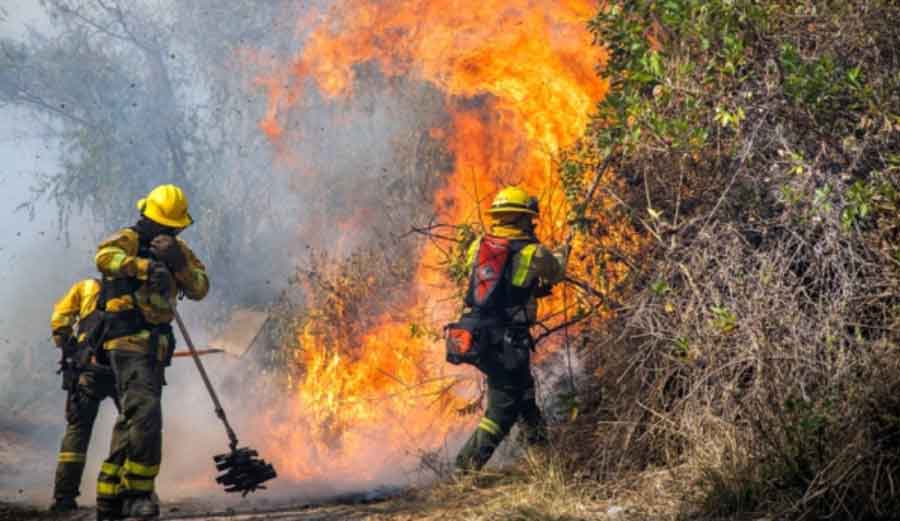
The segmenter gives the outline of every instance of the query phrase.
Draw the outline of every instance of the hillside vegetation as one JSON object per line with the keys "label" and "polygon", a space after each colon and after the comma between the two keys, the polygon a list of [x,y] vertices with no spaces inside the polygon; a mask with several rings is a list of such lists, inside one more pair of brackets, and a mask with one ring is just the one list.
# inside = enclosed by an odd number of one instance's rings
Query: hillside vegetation
{"label": "hillside vegetation", "polygon": [[900,4],[884,0],[833,2],[638,0],[608,2],[591,22],[592,31],[611,53],[604,73],[614,84],[584,140],[563,159],[561,170],[573,193],[584,193],[583,179],[606,158],[621,184],[605,187],[579,217],[581,233],[603,234],[604,223],[628,222],[648,240],[638,257],[612,249],[588,253],[630,265],[629,280],[611,294],[623,305],[603,329],[588,331],[585,351],[595,375],[581,384],[580,416],[564,429],[562,447],[573,472],[602,481],[653,468],[670,468],[687,481],[689,513],[731,517],[763,512],[790,518],[870,519],[895,517],[900,508],[900,351],[898,344],[900,244],[898,234],[900,183]]}

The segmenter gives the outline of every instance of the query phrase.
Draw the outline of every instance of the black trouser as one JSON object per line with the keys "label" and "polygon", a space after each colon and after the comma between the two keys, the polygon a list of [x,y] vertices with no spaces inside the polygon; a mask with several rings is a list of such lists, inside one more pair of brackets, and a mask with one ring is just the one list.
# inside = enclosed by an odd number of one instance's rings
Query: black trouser
{"label": "black trouser", "polygon": [[90,366],[80,374],[75,394],[67,400],[66,409],[67,426],[60,447],[54,485],[54,498],[77,497],[84,470],[87,451],[95,420],[102,401],[107,397],[112,398],[118,409],[115,379],[110,368]]}
{"label": "black trouser", "polygon": [[515,424],[519,423],[527,444],[540,444],[546,441],[546,425],[535,400],[535,387],[530,366],[530,337],[528,342],[511,343],[495,343],[485,356],[480,368],[487,376],[488,390],[488,403],[485,415],[457,457],[456,466],[462,469],[477,470],[484,466]]}
{"label": "black trouser", "polygon": [[101,467],[97,487],[97,505],[100,510],[114,510],[123,497],[148,495],[153,492],[161,461],[162,426],[161,396],[163,381],[163,367],[150,355],[112,350],[109,355],[116,378],[120,399],[121,409],[113,431],[109,455]]}

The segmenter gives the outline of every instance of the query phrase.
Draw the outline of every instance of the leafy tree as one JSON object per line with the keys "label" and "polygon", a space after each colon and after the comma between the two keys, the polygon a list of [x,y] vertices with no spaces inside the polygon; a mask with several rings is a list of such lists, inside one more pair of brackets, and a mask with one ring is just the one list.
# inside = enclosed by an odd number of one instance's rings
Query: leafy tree
{"label": "leafy tree", "polygon": [[[219,295],[234,303],[258,301],[270,293],[265,280],[274,269],[270,260],[253,265],[235,259],[258,257],[259,246],[289,234],[284,204],[273,204],[272,193],[282,202],[290,199],[289,190],[277,190],[277,182],[269,179],[271,158],[256,127],[261,108],[247,102],[247,81],[229,61],[244,36],[258,37],[279,3],[267,3],[271,10],[244,2],[233,7],[178,2],[169,9],[151,2],[124,2],[117,0],[42,0],[52,28],[45,34],[31,29],[26,40],[0,39],[0,104],[28,108],[43,126],[48,139],[59,142],[60,170],[37,178],[34,188],[35,198],[22,205],[33,213],[37,199],[46,198],[57,206],[61,228],[66,231],[71,213],[83,210],[112,229],[133,221],[135,199],[157,184],[170,181],[188,189],[199,239],[193,240],[218,281],[241,278],[243,285],[214,284]],[[255,25],[246,25],[249,16],[256,16]]]}

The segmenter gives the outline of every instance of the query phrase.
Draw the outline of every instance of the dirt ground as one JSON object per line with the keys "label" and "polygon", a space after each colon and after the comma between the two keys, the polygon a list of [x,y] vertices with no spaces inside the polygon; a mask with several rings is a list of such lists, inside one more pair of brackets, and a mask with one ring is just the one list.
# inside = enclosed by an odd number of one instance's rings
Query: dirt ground
{"label": "dirt ground", "polygon": [[[373,501],[343,498],[318,504],[284,504],[274,508],[219,509],[214,498],[162,503],[161,520],[219,521],[337,521],[341,520],[358,521],[466,520],[477,521],[553,521],[606,520],[625,521],[675,519],[674,512],[646,507],[647,497],[628,497],[624,495],[616,500],[594,499],[588,494],[559,491],[549,496],[521,481],[514,474],[499,474],[465,482],[445,482],[426,489],[411,490]],[[70,514],[54,515],[32,506],[0,504],[0,518],[4,521],[89,521],[95,519],[95,509],[83,508]],[[666,501],[662,494],[658,498],[660,505]]]}
{"label": "dirt ground", "polygon": [[[569,521],[579,520],[646,519],[642,516],[636,517],[626,509],[597,503],[594,509],[585,510],[582,515],[544,516],[538,511],[509,512],[509,518],[499,512],[489,517],[484,517],[472,512],[465,506],[457,504],[439,505],[411,497],[391,499],[369,504],[341,504],[289,507],[270,510],[246,511],[225,510],[221,511],[205,511],[183,506],[164,505],[160,520],[222,521],[253,521],[257,520],[274,521],[336,521],[340,520],[359,521],[400,521],[423,520],[429,521],[457,519],[523,519]],[[82,508],[71,514],[55,515],[32,508],[0,504],[0,519],[10,521],[92,521],[96,515],[93,508]]]}
{"label": "dirt ground", "polygon": [[[462,481],[448,480],[426,488],[351,495],[309,504],[309,500],[271,499],[263,491],[256,494],[256,500],[233,507],[235,496],[223,494],[176,501],[162,499],[161,520],[234,520],[335,521],[340,520],[365,521],[458,520],[485,521],[542,521],[672,519],[675,505],[667,503],[665,491],[671,488],[672,478],[664,473],[647,473],[639,483],[629,483],[626,488],[573,485],[562,474],[553,475],[552,468],[540,463],[522,462],[505,470],[495,470]],[[65,516],[45,512],[49,502],[47,488],[53,472],[53,457],[32,446],[33,438],[26,434],[0,430],[0,521],[87,521],[95,519],[96,511],[88,506]],[[40,483],[26,483],[22,480],[23,468],[30,474],[44,476]]]}

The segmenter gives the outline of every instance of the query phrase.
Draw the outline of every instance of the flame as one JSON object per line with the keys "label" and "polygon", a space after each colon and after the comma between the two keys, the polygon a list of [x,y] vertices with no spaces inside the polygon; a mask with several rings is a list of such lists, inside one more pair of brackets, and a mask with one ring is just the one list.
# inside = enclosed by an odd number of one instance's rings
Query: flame
{"label": "flame", "polygon": [[[517,184],[539,196],[542,212],[537,234],[547,243],[559,243],[565,235],[570,208],[556,172],[555,158],[583,135],[595,104],[604,97],[609,84],[598,76],[596,68],[606,60],[603,48],[595,46],[586,24],[600,6],[593,0],[483,0],[476,2],[453,0],[345,0],[336,2],[330,10],[303,18],[305,40],[297,56],[258,78],[255,84],[267,93],[268,107],[260,125],[280,156],[289,156],[293,145],[305,138],[289,124],[314,90],[330,104],[354,98],[360,86],[355,83],[354,66],[373,63],[389,78],[408,78],[430,84],[443,94],[449,117],[446,126],[422,129],[433,139],[442,142],[454,158],[453,168],[433,197],[433,211],[441,223],[481,222],[482,212],[500,185]],[[471,427],[472,421],[453,413],[472,397],[458,390],[447,392],[454,376],[443,362],[443,349],[433,334],[412,331],[410,316],[420,318],[434,330],[450,318],[454,307],[437,297],[451,295],[454,287],[437,267],[444,258],[441,250],[428,244],[421,249],[407,290],[394,298],[392,310],[378,309],[366,319],[339,306],[327,310],[332,323],[311,311],[298,332],[297,365],[304,370],[291,384],[295,398],[285,416],[271,416],[266,423],[278,444],[270,448],[282,474],[299,480],[324,474],[373,479],[403,451],[438,447],[447,439]],[[541,306],[544,315],[562,311],[563,298],[559,292]],[[356,214],[347,217],[348,229],[366,225]]]}

